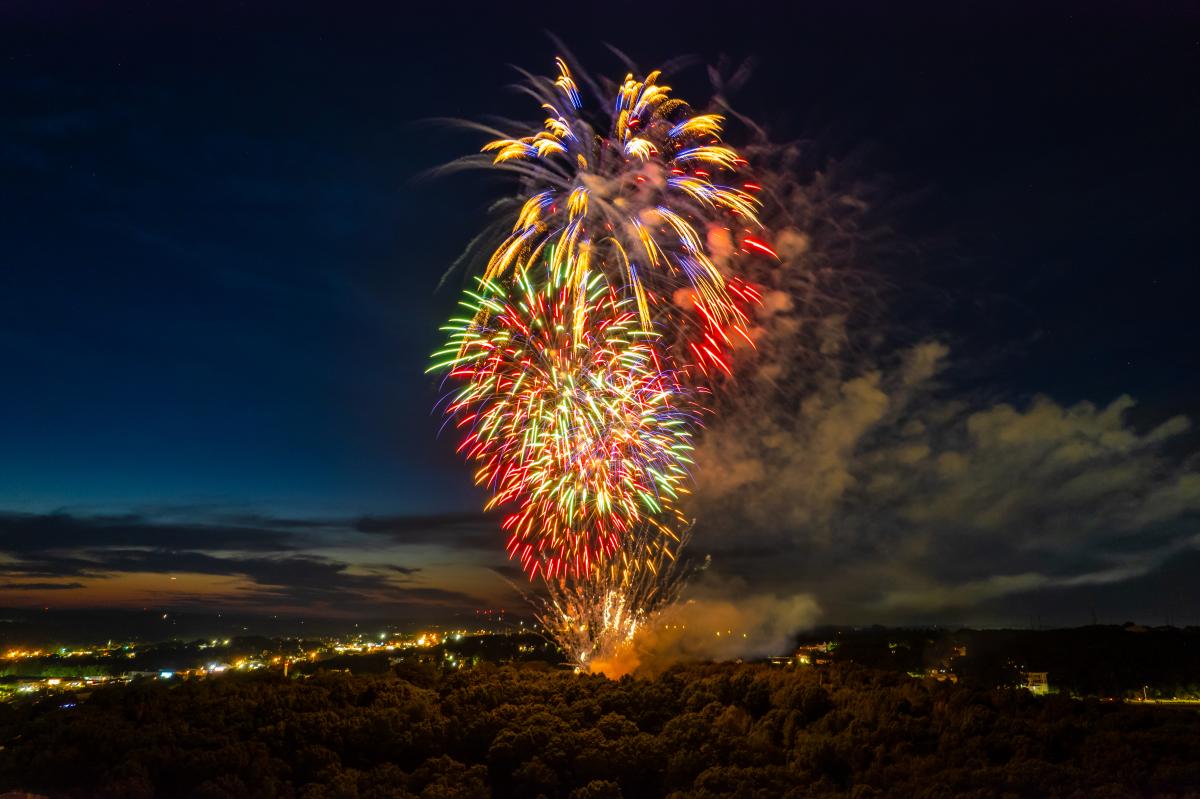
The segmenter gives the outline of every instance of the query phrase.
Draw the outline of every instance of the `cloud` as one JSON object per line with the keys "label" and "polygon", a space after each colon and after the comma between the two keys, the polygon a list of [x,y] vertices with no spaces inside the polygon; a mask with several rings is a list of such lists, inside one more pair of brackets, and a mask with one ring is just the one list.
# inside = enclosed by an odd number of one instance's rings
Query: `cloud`
{"label": "cloud", "polygon": [[209,549],[225,549],[275,551],[294,549],[297,545],[292,534],[278,528],[288,526],[261,516],[254,523],[219,524],[204,522],[179,522],[158,520],[139,514],[82,516],[67,513],[33,514],[0,513],[0,548],[9,553],[39,552],[51,549],[62,550],[93,546],[150,546],[174,549],[193,547]]}
{"label": "cloud", "polygon": [[500,516],[494,514],[472,513],[450,513],[434,516],[374,516],[362,517],[354,522],[353,529],[361,533],[386,536],[396,543],[406,545],[438,545],[454,549],[475,549],[494,550],[502,539],[500,532]]}
{"label": "cloud", "polygon": [[408,567],[390,564],[385,568],[398,573],[407,577],[410,577],[422,571],[422,567]]}
{"label": "cloud", "polygon": [[334,538],[361,535],[385,537],[400,545],[436,545],[451,549],[494,549],[499,535],[500,518],[493,514],[467,513],[352,517],[348,518],[298,518],[250,513],[231,513],[205,506],[161,507],[137,513],[117,514],[88,514],[61,512],[43,514],[0,512],[0,551],[15,555],[65,551],[93,547],[148,547],[171,550],[278,552],[303,550],[327,544]]}
{"label": "cloud", "polygon": [[[1162,443],[1190,428],[1189,420],[1176,416],[1141,434],[1125,424],[1125,414],[1135,403],[1123,395],[1102,408],[1085,401],[1065,408],[1047,397],[1037,397],[1023,410],[1006,403],[963,415],[941,429],[943,441],[932,441],[929,431],[877,451],[877,487],[883,499],[900,502],[900,512],[912,522],[929,525],[957,525],[968,519],[971,529],[985,531],[1005,530],[1024,545],[1069,546],[1081,539],[1089,539],[1101,528],[1108,531],[1134,530],[1200,507],[1200,492],[1187,492],[1197,475],[1173,470],[1158,454]],[[900,447],[929,446],[928,455],[909,465],[918,467],[902,475],[895,460]]]}
{"label": "cloud", "polygon": [[[11,579],[0,588],[10,591],[44,591],[97,590],[96,580],[107,588],[138,575],[199,576],[213,579],[209,605],[239,605],[246,608],[291,606],[317,613],[346,613],[366,610],[396,612],[422,608],[461,612],[487,602],[460,591],[411,584],[425,567],[395,563],[357,565],[322,553],[333,543],[343,544],[346,536],[368,536],[359,529],[400,534],[406,528],[425,532],[439,527],[460,530],[470,520],[458,517],[397,517],[384,521],[359,519],[309,520],[246,514],[231,516],[203,508],[187,509],[158,509],[157,514],[95,515],[59,513],[39,514],[0,513],[0,576]],[[191,596],[191,603],[205,603],[204,592],[188,595],[181,585],[178,597]],[[177,593],[162,593],[167,601]]]}
{"label": "cloud", "polygon": [[502,563],[491,566],[490,570],[510,582],[520,584],[529,582],[529,577],[520,566],[510,563]]}
{"label": "cloud", "polygon": [[[355,579],[358,575],[346,575],[350,580],[338,580],[333,584],[320,585],[310,582],[285,583],[255,582],[254,586],[244,590],[240,598],[243,605],[248,603],[265,606],[283,605],[317,614],[342,615],[393,613],[406,614],[417,612],[439,614],[463,613],[487,604],[481,598],[459,591],[434,587],[397,586],[383,581],[372,583]],[[227,605],[228,600],[221,597],[209,604]]]}
{"label": "cloud", "polygon": [[703,521],[694,546],[716,552],[715,568],[762,585],[812,591],[822,606],[857,621],[936,619],[940,613],[968,619],[973,608],[988,605],[1035,592],[1079,593],[1144,577],[1200,546],[1200,479],[1195,459],[1173,455],[1173,445],[1192,429],[1191,420],[1177,415],[1144,427],[1130,422],[1135,400],[1124,395],[1102,404],[1084,401],[1065,405],[1043,395],[1021,402],[981,402],[950,394],[944,386],[950,350],[939,342],[925,342],[856,373],[830,369],[793,400],[776,391],[768,398],[750,393],[712,423],[697,452],[695,515]]}

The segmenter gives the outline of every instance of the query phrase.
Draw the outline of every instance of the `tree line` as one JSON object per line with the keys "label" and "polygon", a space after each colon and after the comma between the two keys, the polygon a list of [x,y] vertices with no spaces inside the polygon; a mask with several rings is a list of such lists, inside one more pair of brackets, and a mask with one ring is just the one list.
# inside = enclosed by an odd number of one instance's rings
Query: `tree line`
{"label": "tree line", "polygon": [[609,679],[530,665],[440,671],[426,664],[408,663],[380,676],[327,672],[290,680],[276,674],[234,675],[172,684],[153,681],[101,688],[80,702],[63,695],[0,707],[0,790],[36,791],[53,797],[334,799],[536,797],[555,799],[715,798],[1030,797],[1101,799],[1142,796],[1200,797],[1200,714],[1193,709],[1155,707],[938,683],[848,663],[816,668],[739,664],[678,666],[652,678]]}

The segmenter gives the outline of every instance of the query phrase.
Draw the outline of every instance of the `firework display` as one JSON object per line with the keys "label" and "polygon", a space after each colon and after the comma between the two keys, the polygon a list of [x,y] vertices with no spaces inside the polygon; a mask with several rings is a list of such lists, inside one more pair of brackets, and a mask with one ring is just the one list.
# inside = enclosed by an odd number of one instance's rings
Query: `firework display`
{"label": "firework display", "polygon": [[686,530],[677,536],[634,535],[626,544],[624,550],[607,567],[594,569],[585,579],[547,581],[545,598],[535,598],[533,602],[537,619],[550,636],[569,656],[577,668],[591,668],[619,657],[623,649],[631,645],[638,634],[678,597],[688,575],[677,556],[686,543],[688,534]]}
{"label": "firework display", "polygon": [[639,82],[630,75],[615,89],[615,103],[604,131],[584,117],[580,93],[564,61],[558,60],[560,75],[555,81],[534,79],[526,88],[548,113],[543,130],[523,138],[499,138],[482,148],[491,165],[518,174],[524,199],[510,232],[490,256],[483,279],[504,279],[547,258],[564,267],[566,279],[580,297],[583,277],[599,270],[635,302],[641,329],[660,331],[682,367],[729,372],[727,353],[739,341],[748,344],[746,308],[758,301],[757,291],[740,277],[737,258],[775,256],[761,237],[756,183],[738,179],[737,170],[747,163],[719,139],[724,119],[716,114],[694,114],[686,102],[672,98],[655,71]]}
{"label": "firework display", "polygon": [[638,329],[636,314],[597,273],[586,277],[579,286],[568,286],[558,265],[536,283],[528,272],[518,275],[511,292],[486,279],[464,304],[472,315],[452,322],[450,344],[441,354],[449,359],[435,366],[464,384],[449,400],[447,411],[465,435],[458,449],[478,465],[475,481],[494,493],[487,507],[515,507],[505,520],[509,552],[531,575],[552,578],[584,575],[619,549],[628,537],[643,527],[671,529],[659,520],[679,518],[676,500],[685,491],[694,416],[688,395],[655,353],[655,335]]}
{"label": "firework display", "polygon": [[476,466],[475,482],[490,492],[489,508],[503,509],[508,552],[532,579],[541,578],[550,597],[539,614],[545,627],[580,664],[632,639],[638,628],[675,595],[677,558],[688,524],[678,502],[688,489],[692,442],[704,414],[710,382],[731,371],[730,358],[738,346],[752,346],[749,309],[761,300],[758,290],[743,277],[742,259],[774,257],[758,222],[758,185],[737,176],[747,162],[721,141],[722,116],[695,113],[652,73],[639,81],[630,75],[612,89],[612,113],[599,125],[586,115],[578,86],[563,59],[556,79],[535,79],[525,87],[547,113],[543,129],[525,137],[499,135],[474,162],[517,174],[522,196],[513,221],[460,304],[466,313],[447,324],[448,340],[432,365],[450,384],[445,413],[462,435],[459,452]]}

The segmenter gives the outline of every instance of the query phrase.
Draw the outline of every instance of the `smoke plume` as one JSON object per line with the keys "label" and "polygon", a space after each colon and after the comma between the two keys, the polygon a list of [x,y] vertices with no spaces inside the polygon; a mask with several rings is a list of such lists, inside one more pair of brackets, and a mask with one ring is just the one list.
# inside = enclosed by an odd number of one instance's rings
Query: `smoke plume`
{"label": "smoke plume", "polygon": [[821,613],[814,598],[807,594],[777,595],[766,593],[746,593],[744,583],[718,583],[714,580],[702,582],[691,598],[680,601],[663,611],[654,624],[644,628],[630,645],[610,659],[591,663],[591,670],[615,678],[628,674],[653,675],[678,662],[699,661],[718,661],[759,658],[789,653],[797,634],[813,625]]}

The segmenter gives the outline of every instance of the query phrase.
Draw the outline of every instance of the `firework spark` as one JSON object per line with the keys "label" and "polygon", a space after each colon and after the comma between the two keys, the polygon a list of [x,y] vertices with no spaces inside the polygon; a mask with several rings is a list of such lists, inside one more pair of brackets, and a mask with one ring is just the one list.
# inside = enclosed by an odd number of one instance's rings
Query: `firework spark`
{"label": "firework spark", "polygon": [[598,567],[584,577],[547,582],[547,598],[534,598],[537,619],[546,633],[566,654],[577,670],[596,670],[620,661],[629,653],[639,633],[655,624],[663,610],[675,602],[688,577],[688,568],[678,556],[690,535],[685,531],[673,540],[664,540],[653,533],[633,536],[626,546],[627,552],[607,567]]}
{"label": "firework spark", "polygon": [[593,565],[618,551],[629,534],[647,525],[669,538],[679,514],[676,500],[685,493],[696,412],[673,372],[664,368],[655,347],[656,335],[641,330],[628,300],[622,300],[597,272],[573,286],[566,284],[561,263],[551,260],[550,272],[537,282],[527,273],[519,274],[511,291],[485,279],[464,304],[470,316],[451,321],[449,341],[436,368],[463,384],[449,399],[447,411],[465,435],[458,449],[478,465],[474,480],[494,492],[487,508],[516,506],[502,524],[509,534],[507,550],[531,575],[551,579],[588,574]]}
{"label": "firework spark", "polygon": [[667,336],[682,366],[729,373],[728,352],[740,341],[749,345],[747,308],[759,302],[758,292],[730,264],[738,258],[774,258],[773,250],[762,240],[757,184],[737,178],[746,161],[720,140],[724,118],[715,114],[695,114],[686,102],[669,97],[670,87],[658,84],[658,71],[637,82],[630,74],[616,89],[614,107],[604,124],[589,122],[575,80],[561,58],[557,80],[532,78],[526,88],[547,114],[543,130],[524,137],[501,137],[485,145],[483,157],[463,159],[459,165],[496,167],[518,173],[525,198],[511,230],[490,256],[483,279],[499,280],[526,270],[546,256],[547,247],[575,287],[589,270],[600,270],[635,303],[640,328]]}

